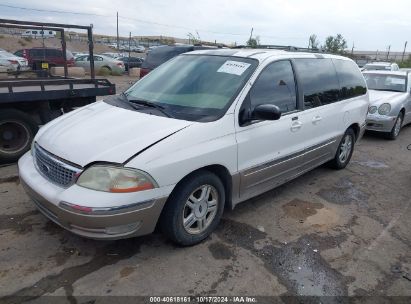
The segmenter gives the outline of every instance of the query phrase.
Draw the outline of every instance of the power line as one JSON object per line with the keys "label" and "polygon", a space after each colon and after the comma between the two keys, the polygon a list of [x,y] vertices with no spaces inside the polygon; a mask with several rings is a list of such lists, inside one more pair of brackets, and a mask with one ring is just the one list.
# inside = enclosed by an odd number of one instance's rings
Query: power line
{"label": "power line", "polygon": [[[88,16],[109,17],[113,17],[115,16],[101,14],[91,13],[76,12],[70,11],[56,10],[40,9],[23,7],[4,4],[0,4],[1,7],[5,7],[9,8],[25,10],[43,12],[65,14],[84,15]],[[188,27],[184,26],[167,24],[150,21],[141,19],[121,16],[118,16],[119,19],[130,20],[138,22],[143,23],[161,26],[168,27],[178,28],[188,30],[193,30],[193,28]],[[234,33],[227,33],[223,32],[211,31],[203,29],[198,29],[199,31],[211,33],[215,34],[228,35],[244,36],[246,34]]]}
{"label": "power line", "polygon": [[0,4],[1,7],[5,7],[9,8],[25,10],[42,12],[61,13],[73,14],[78,15],[100,16],[105,17],[109,17],[106,15],[91,13],[73,12],[57,10],[51,10],[41,9],[22,7],[4,4]]}

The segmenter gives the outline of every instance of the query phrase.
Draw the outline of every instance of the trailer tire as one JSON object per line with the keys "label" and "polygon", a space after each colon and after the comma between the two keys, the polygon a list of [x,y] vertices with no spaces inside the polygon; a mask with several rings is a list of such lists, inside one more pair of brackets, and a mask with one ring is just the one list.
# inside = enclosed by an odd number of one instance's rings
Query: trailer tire
{"label": "trailer tire", "polygon": [[29,150],[33,139],[38,130],[37,124],[27,113],[12,109],[2,109],[0,113],[0,163],[7,163],[17,161],[23,154]]}

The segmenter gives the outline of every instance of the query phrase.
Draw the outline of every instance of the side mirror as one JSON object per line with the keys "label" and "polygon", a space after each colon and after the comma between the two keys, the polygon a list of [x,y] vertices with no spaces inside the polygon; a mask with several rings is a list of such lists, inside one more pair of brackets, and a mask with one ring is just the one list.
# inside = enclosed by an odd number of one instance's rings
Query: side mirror
{"label": "side mirror", "polygon": [[263,104],[256,106],[251,114],[251,119],[254,120],[276,120],[280,119],[281,115],[281,111],[278,106],[277,106],[270,104]]}

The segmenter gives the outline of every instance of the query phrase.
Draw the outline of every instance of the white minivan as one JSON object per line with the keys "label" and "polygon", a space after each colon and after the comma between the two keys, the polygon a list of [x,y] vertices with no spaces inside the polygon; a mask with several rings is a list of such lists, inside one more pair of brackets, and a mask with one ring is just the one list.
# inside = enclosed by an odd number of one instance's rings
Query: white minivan
{"label": "white minivan", "polygon": [[233,50],[203,50],[180,55],[160,66],[130,88],[124,93],[73,111],[42,127],[35,138],[31,150],[19,160],[19,170],[22,184],[40,211],[51,220],[72,232],[82,236],[97,239],[116,239],[150,234],[158,224],[165,235],[179,244],[192,245],[205,239],[217,226],[225,208],[232,209],[239,203],[284,183],[326,162],[338,170],[344,168],[350,160],[356,142],[363,135],[369,100],[365,81],[354,61],[340,56],[273,50],[239,49]]}

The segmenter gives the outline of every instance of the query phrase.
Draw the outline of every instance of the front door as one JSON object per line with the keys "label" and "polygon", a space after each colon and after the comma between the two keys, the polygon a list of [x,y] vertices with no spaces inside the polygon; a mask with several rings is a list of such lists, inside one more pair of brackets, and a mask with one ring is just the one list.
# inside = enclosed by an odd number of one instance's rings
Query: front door
{"label": "front door", "polygon": [[238,146],[238,166],[240,174],[240,201],[244,200],[266,191],[298,175],[298,168],[304,160],[305,141],[308,135],[305,131],[306,125],[305,117],[299,110],[295,78],[291,61],[283,60],[268,64],[262,71],[248,93],[240,109],[240,114],[245,110],[251,111],[259,104],[273,104],[278,106],[282,112],[282,117],[275,121],[255,121],[245,125],[237,125],[236,136]]}

